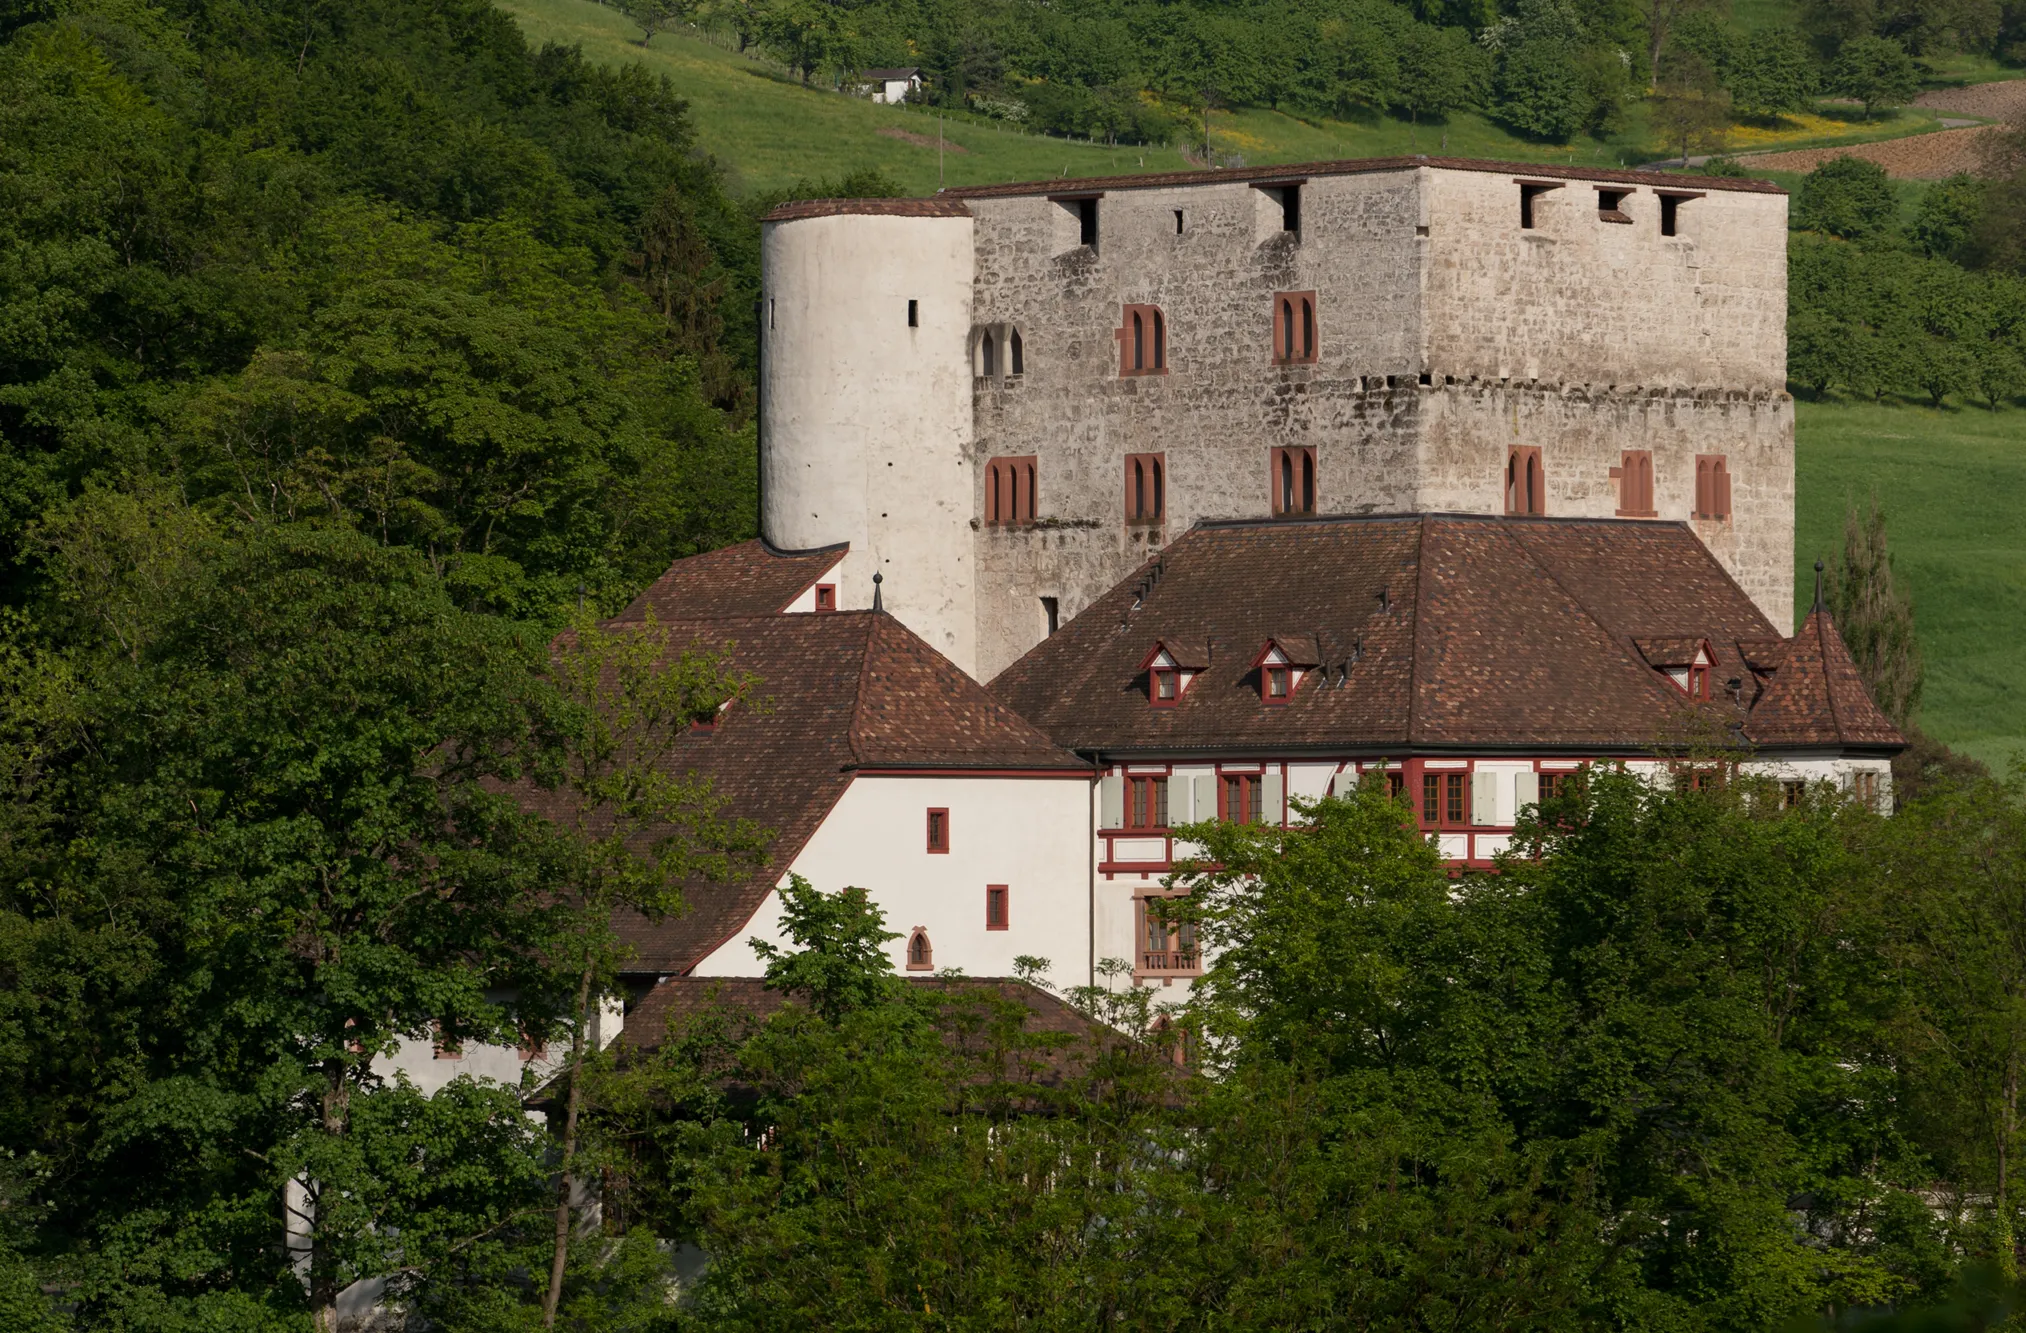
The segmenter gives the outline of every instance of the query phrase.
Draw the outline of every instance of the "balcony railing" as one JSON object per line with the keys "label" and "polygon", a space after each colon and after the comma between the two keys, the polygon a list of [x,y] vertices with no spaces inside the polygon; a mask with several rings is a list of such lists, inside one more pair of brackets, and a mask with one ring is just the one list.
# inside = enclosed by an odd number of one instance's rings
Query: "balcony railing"
{"label": "balcony railing", "polygon": [[1197,951],[1169,950],[1155,951],[1142,951],[1141,971],[1146,972],[1196,972],[1200,970],[1200,960]]}

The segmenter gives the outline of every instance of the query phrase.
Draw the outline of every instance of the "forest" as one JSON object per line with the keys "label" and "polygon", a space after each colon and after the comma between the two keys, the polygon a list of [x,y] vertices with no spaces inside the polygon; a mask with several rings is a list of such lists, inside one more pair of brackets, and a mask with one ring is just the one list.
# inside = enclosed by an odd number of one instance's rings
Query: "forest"
{"label": "forest", "polygon": [[[752,326],[761,197],[737,196],[668,83],[527,42],[484,0],[7,0],[0,4],[0,1328],[44,1331],[333,1329],[344,1291],[374,1280],[418,1329],[1058,1328],[1697,1329],[1992,1327],[2020,1308],[2019,1069],[2026,1050],[2026,790],[1924,741],[1901,767],[1896,814],[1743,778],[1675,792],[1599,770],[1541,809],[1501,873],[1452,880],[1380,785],[1313,807],[1296,830],[1209,826],[1182,912],[1218,961],[1186,1010],[1107,975],[1062,999],[1088,1020],[1063,1032],[989,984],[902,985],[883,962],[889,926],[851,889],[795,887],[770,1012],[712,1003],[648,1041],[597,1054],[585,1035],[623,960],[612,913],[680,911],[680,889],[750,857],[754,835],[701,791],[642,777],[657,745],[766,682],[730,674],[712,650],[594,626],[676,558],[752,534]],[[1796,378],[1806,386],[1918,386],[1945,345],[1953,394],[2017,373],[2019,176],[1953,185],[1903,222],[1861,170],[1824,168],[1796,197]],[[1920,656],[1877,521],[1856,513],[1829,592],[1856,657],[1896,721],[1919,722]],[[563,1075],[539,1086],[456,1079],[433,1097],[372,1067],[404,1042],[519,1044],[560,1053]],[[992,70],[1102,44],[1026,38],[1001,14]],[[1126,74],[1155,18],[1045,8],[1117,37]],[[1526,9],[1373,20],[1432,31],[1548,21]],[[1911,44],[1927,23],[1866,8],[1866,27]],[[843,176],[797,193],[881,193],[883,180]],[[1275,29],[1238,11],[1187,10],[1188,20]],[[531,814],[531,789],[579,819]]]}

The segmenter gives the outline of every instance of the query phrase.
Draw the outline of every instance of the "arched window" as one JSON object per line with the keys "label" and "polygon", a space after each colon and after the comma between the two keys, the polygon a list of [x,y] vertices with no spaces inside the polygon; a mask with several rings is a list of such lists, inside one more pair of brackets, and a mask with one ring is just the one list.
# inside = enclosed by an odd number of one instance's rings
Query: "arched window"
{"label": "arched window", "polygon": [[1694,516],[1701,519],[1725,520],[1731,517],[1730,482],[1725,455],[1698,455],[1696,459],[1696,483]]}
{"label": "arched window", "polygon": [[1510,515],[1540,515],[1545,513],[1545,483],[1539,447],[1515,447],[1509,450],[1505,481],[1505,512]]}
{"label": "arched window", "polygon": [[1125,487],[1125,510],[1127,519],[1132,522],[1158,522],[1164,520],[1164,456],[1160,454],[1132,454],[1126,456]]}
{"label": "arched window", "polygon": [[1017,328],[1010,331],[1010,374],[1017,376],[1024,374],[1023,341]]}
{"label": "arched window", "polygon": [[1124,308],[1122,323],[1116,334],[1120,344],[1120,376],[1165,374],[1165,320],[1159,308],[1151,305],[1129,305]]}
{"label": "arched window", "polygon": [[1277,364],[1312,364],[1318,359],[1318,342],[1314,292],[1291,292],[1275,294],[1273,312],[1272,360]]}
{"label": "arched window", "polygon": [[914,927],[907,944],[906,960],[906,969],[910,971],[927,971],[933,968],[931,943],[928,934],[923,927]]}
{"label": "arched window", "polygon": [[988,377],[996,376],[997,372],[995,341],[991,333],[986,332],[980,343],[981,359],[981,373]]}
{"label": "arched window", "polygon": [[1618,517],[1654,517],[1651,452],[1647,450],[1626,450],[1621,452],[1621,464],[1617,472],[1620,481]]}
{"label": "arched window", "polygon": [[1036,520],[1038,495],[1038,470],[1035,456],[991,459],[986,466],[984,520],[990,526],[1032,525]]}
{"label": "arched window", "polygon": [[1275,516],[1303,516],[1315,514],[1317,506],[1316,461],[1314,447],[1276,447],[1270,451],[1270,483],[1271,513]]}

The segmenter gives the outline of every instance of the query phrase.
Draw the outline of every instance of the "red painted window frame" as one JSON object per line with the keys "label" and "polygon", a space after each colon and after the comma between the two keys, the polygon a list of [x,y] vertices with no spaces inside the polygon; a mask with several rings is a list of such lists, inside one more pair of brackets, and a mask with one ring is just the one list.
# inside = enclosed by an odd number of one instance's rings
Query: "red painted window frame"
{"label": "red painted window frame", "polygon": [[926,850],[928,854],[949,854],[951,837],[949,810],[943,807],[931,807],[926,810],[925,824]]}
{"label": "red painted window frame", "polygon": [[1726,454],[1702,454],[1695,457],[1696,477],[1693,517],[1705,520],[1728,520],[1732,515],[1730,478]]}
{"label": "red painted window frame", "polygon": [[1706,663],[1689,665],[1686,692],[1690,700],[1707,701],[1712,698],[1711,687],[1712,666]]}
{"label": "red painted window frame", "polygon": [[1505,513],[1509,516],[1540,516],[1545,514],[1545,474],[1540,448],[1536,446],[1514,446],[1509,448],[1506,468],[1504,493]]}
{"label": "red painted window frame", "polygon": [[[1182,690],[1179,668],[1165,668],[1155,667],[1149,669],[1149,705],[1155,708],[1172,708],[1178,705]],[[1160,688],[1164,677],[1173,685],[1174,693],[1168,697],[1162,697]]]}
{"label": "red painted window frame", "polygon": [[817,583],[814,587],[814,608],[817,613],[827,613],[836,611],[836,584]]}
{"label": "red painted window frame", "polygon": [[[1290,702],[1294,689],[1294,667],[1290,664],[1262,663],[1260,670],[1260,687],[1262,703],[1271,706],[1283,706]],[[1272,685],[1277,675],[1285,686],[1278,695],[1273,692]]]}
{"label": "red painted window frame", "polygon": [[[1319,489],[1315,448],[1311,446],[1276,446],[1269,450],[1269,492],[1270,512],[1275,517],[1313,517],[1319,506]],[[1307,508],[1298,507],[1301,500],[1306,500]]]}
{"label": "red painted window frame", "polygon": [[1272,323],[1271,363],[1277,365],[1315,364],[1319,359],[1319,328],[1316,315],[1316,291],[1274,293],[1271,315]]}
{"label": "red painted window frame", "polygon": [[1655,517],[1652,450],[1623,450],[1621,454],[1621,466],[1611,472],[1619,481],[1619,499],[1616,517]]}
{"label": "red painted window frame", "polygon": [[[933,971],[933,945],[924,927],[916,926],[909,934],[905,954],[905,971]],[[919,951],[922,957],[917,961],[917,942],[921,946]]]}
{"label": "red painted window frame", "polygon": [[[1198,975],[1201,970],[1201,954],[1193,923],[1175,922],[1163,932],[1164,947],[1151,948],[1151,932],[1158,923],[1156,915],[1148,909],[1152,901],[1187,896],[1180,893],[1135,894],[1135,943],[1133,952],[1136,975]],[[1162,958],[1159,966],[1153,962],[1155,954]],[[1181,958],[1190,959],[1185,965],[1176,963]]]}
{"label": "red painted window frame", "polygon": [[[1241,824],[1265,824],[1270,814],[1278,824],[1278,812],[1267,812],[1263,806],[1263,772],[1243,773],[1228,773],[1219,772],[1217,776],[1219,818],[1226,822]],[[1238,787],[1246,806],[1247,819],[1233,819],[1230,812],[1233,784]]]}
{"label": "red painted window frame", "polygon": [[988,526],[1005,527],[1033,526],[1038,508],[1038,457],[1034,455],[996,457],[987,462],[985,476],[985,522]]}
{"label": "red painted window frame", "polygon": [[1010,886],[1003,884],[987,884],[986,890],[985,929],[989,931],[1005,931],[1010,929]]}
{"label": "red painted window frame", "polygon": [[1432,769],[1422,768],[1419,820],[1422,827],[1433,829],[1450,829],[1470,827],[1470,769]]}
{"label": "red painted window frame", "polygon": [[1133,523],[1157,523],[1165,521],[1165,453],[1134,453],[1124,456],[1124,508],[1127,521]]}
{"label": "red painted window frame", "polygon": [[1119,344],[1121,378],[1127,378],[1167,374],[1165,316],[1159,306],[1151,304],[1128,304],[1123,307],[1121,326],[1114,332]]}
{"label": "red painted window frame", "polygon": [[[1167,789],[1169,778],[1163,775],[1127,774],[1124,778],[1124,805],[1121,828],[1135,832],[1164,832],[1168,829],[1169,793]],[[1143,808],[1151,815],[1157,812],[1160,819],[1137,823],[1134,815]],[[1140,792],[1146,793],[1144,801],[1139,796]]]}

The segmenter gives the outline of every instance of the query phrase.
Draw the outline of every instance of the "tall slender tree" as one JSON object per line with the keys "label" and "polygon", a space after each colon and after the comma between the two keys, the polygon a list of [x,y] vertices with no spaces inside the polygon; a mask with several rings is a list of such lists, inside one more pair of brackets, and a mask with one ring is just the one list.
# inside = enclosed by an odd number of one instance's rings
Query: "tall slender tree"
{"label": "tall slender tree", "polygon": [[1895,580],[1887,547],[1886,516],[1874,493],[1867,516],[1861,516],[1854,501],[1847,508],[1844,553],[1841,564],[1829,581],[1828,603],[1843,638],[1879,707],[1903,730],[1910,724],[1918,710],[1924,675],[1910,598]]}

